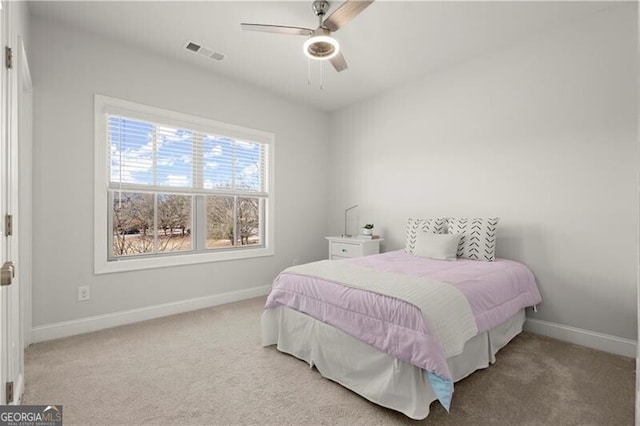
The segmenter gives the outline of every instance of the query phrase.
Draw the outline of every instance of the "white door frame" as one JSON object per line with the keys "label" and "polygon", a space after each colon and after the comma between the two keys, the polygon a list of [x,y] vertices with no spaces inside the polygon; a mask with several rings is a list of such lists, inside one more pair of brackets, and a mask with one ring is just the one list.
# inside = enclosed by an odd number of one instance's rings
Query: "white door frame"
{"label": "white door frame", "polygon": [[[0,287],[0,403],[4,404],[6,400],[6,393],[5,384],[9,376],[9,363],[8,359],[9,355],[8,347],[9,343],[9,332],[7,323],[8,319],[8,288],[4,287]],[[8,105],[7,88],[7,71],[3,62],[0,67],[0,160],[4,160],[6,142],[7,138],[7,112]],[[0,48],[3,49],[6,44],[8,33],[7,28],[8,24],[6,3],[4,0],[0,2]],[[4,212],[4,196],[5,192],[4,179],[4,161],[0,161],[0,206],[2,206],[0,211]],[[0,243],[0,265],[4,261],[5,253],[5,245]],[[0,232],[2,241],[4,242],[4,232]]]}
{"label": "white door frame", "polygon": [[[635,404],[635,424],[640,426],[640,351],[640,255],[637,259],[637,266],[638,268],[636,280],[636,289],[637,297],[636,301],[637,319],[637,332],[636,353],[636,381]],[[640,7],[636,9],[638,14],[637,18],[640,20]],[[640,111],[639,109],[637,119],[640,124]],[[637,33],[638,42],[640,42],[640,32]],[[640,95],[639,93],[637,100],[640,104]],[[640,194],[640,185],[637,190]],[[637,223],[640,225],[640,216]],[[640,159],[638,159],[639,163]]]}
{"label": "white door frame", "polygon": [[18,91],[17,96],[18,124],[18,201],[19,215],[17,225],[19,243],[18,260],[20,267],[20,304],[22,311],[23,347],[28,347],[31,343],[32,313],[31,303],[32,287],[32,189],[33,123],[33,89],[29,65],[22,37],[18,36],[17,53],[17,65]]}
{"label": "white door frame", "polygon": [[[6,382],[13,382],[13,397],[10,403],[19,404],[24,388],[24,359],[23,302],[21,294],[19,255],[20,251],[19,237],[19,170],[18,166],[19,154],[19,120],[18,97],[19,92],[17,67],[19,38],[17,33],[13,11],[14,4],[7,0],[1,0],[0,35],[1,62],[0,67],[0,185],[0,266],[10,259],[16,263],[16,273],[12,285],[0,287],[0,306],[2,310],[0,314],[0,356],[2,357],[0,371],[0,403],[5,404],[7,400]],[[11,69],[7,68],[7,62],[4,57],[5,46],[11,47],[13,54]],[[13,228],[10,235],[5,227],[7,213],[13,217]]]}

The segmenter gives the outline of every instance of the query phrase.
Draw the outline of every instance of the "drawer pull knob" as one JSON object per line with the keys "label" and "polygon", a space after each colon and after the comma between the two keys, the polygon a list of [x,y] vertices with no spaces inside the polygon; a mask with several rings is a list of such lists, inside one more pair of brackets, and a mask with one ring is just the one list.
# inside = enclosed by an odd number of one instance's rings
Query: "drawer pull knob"
{"label": "drawer pull knob", "polygon": [[344,253],[345,252],[347,252],[347,250],[345,249],[340,250]]}

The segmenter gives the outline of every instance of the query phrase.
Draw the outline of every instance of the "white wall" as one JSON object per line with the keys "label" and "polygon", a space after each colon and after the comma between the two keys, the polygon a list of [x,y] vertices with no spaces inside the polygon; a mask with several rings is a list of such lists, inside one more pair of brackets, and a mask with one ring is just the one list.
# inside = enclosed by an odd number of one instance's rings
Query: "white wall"
{"label": "white wall", "polygon": [[336,167],[332,179],[330,231],[339,235],[343,226],[343,209],[353,204],[360,204],[360,223],[374,223],[385,238],[384,250],[402,248],[406,217],[463,216],[501,216],[496,254],[526,263],[537,277],[544,301],[535,318],[636,341],[636,285],[638,246],[637,37],[635,4],[626,4],[595,14],[590,18],[515,44],[508,49],[478,58],[332,113],[332,160]]}
{"label": "white wall", "polygon": [[[34,251],[33,324],[37,326],[267,285],[295,258],[303,262],[326,258],[326,208],[328,201],[328,115],[211,73],[87,34],[36,19],[33,23],[33,54],[31,60],[35,94],[34,165]],[[275,195],[276,205],[275,256],[248,260],[222,262],[95,276],[93,270],[93,97],[96,93],[276,133]],[[91,301],[78,303],[76,292],[79,285],[91,285]]]}

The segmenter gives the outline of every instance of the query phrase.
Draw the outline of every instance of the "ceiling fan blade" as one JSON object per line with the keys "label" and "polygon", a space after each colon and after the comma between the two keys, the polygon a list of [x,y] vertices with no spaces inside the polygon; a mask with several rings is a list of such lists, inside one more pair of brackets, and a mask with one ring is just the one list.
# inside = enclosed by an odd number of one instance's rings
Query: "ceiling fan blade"
{"label": "ceiling fan blade", "polygon": [[336,55],[330,59],[329,60],[338,73],[348,68],[348,66],[344,57],[342,53],[342,51],[341,51]]}
{"label": "ceiling fan blade", "polygon": [[261,24],[241,23],[241,28],[244,30],[265,32],[282,34],[293,35],[300,35],[309,36],[313,31],[312,29],[297,27],[275,25]]}
{"label": "ceiling fan blade", "polygon": [[324,20],[322,26],[328,29],[332,32],[334,32],[338,30],[349,22],[370,5],[375,0],[346,0],[343,4]]}

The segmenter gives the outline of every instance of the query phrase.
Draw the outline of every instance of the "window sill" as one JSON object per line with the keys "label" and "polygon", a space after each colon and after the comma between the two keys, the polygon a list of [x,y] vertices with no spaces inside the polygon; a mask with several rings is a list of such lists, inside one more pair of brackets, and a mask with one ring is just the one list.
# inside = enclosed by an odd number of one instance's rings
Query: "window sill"
{"label": "window sill", "polygon": [[194,264],[254,258],[270,256],[274,255],[274,250],[271,248],[258,248],[256,249],[233,250],[216,252],[196,253],[192,253],[181,255],[164,256],[160,257],[130,258],[113,261],[109,261],[105,260],[101,261],[96,260],[94,267],[94,272],[96,275],[103,274],[169,267]]}

